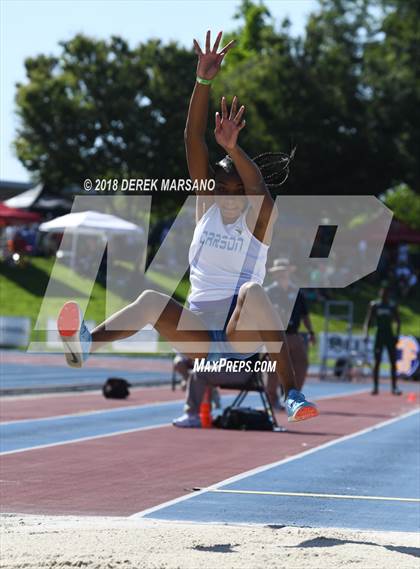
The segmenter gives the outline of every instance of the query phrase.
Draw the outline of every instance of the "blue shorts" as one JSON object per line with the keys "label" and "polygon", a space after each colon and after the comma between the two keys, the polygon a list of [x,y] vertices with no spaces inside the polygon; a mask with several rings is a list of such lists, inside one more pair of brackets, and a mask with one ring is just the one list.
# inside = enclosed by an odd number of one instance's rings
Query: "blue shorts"
{"label": "blue shorts", "polygon": [[[260,347],[252,353],[243,353],[235,351],[226,336],[226,328],[230,318],[234,311],[237,301],[237,294],[234,297],[217,301],[204,302],[197,305],[190,305],[190,310],[199,317],[207,328],[210,336],[210,343],[207,361],[217,361],[222,358],[243,360],[251,357],[260,351]],[[229,309],[226,317],[226,310],[229,304]]]}

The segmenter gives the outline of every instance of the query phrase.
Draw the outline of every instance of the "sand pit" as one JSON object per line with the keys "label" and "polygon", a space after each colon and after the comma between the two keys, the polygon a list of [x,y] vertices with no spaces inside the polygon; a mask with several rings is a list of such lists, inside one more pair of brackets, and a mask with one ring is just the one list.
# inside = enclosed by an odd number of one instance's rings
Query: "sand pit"
{"label": "sand pit", "polygon": [[1,568],[58,568],[81,567],[85,568],[164,569],[269,569],[273,568],[298,569],[334,569],[345,567],[359,567],[365,569],[415,569],[420,567],[420,537],[415,533],[365,532],[336,529],[314,529],[308,528],[171,523],[121,518],[63,517],[19,515],[2,515],[1,520]]}

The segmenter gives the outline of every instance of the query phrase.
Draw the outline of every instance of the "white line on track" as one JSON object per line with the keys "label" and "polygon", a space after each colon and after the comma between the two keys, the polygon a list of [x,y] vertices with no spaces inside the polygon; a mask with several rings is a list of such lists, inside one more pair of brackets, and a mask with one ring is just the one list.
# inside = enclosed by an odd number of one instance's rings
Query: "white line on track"
{"label": "white line on track", "polygon": [[[32,393],[16,395],[1,395],[1,403],[7,403],[11,401],[36,400],[51,398],[60,398],[82,396],[102,395],[102,386],[98,386],[96,389],[82,390],[76,390],[65,392]],[[149,389],[149,387],[141,386],[132,386],[131,392],[141,391],[139,390]],[[167,384],[153,386],[152,389],[160,390],[168,389],[169,383]]]}
{"label": "white line on track", "polygon": [[164,423],[155,425],[123,430],[110,433],[84,437],[63,441],[30,447],[1,452],[0,451],[0,456],[15,454],[25,452],[58,446],[76,443],[98,439],[127,434],[137,432],[144,431],[166,427],[170,426],[172,423]]}
{"label": "white line on track", "polygon": [[178,399],[176,400],[147,403],[139,405],[128,405],[115,408],[107,409],[106,408],[76,413],[57,415],[31,419],[23,419],[0,422],[0,428],[3,426],[8,425],[37,422],[69,418],[77,418],[84,417],[101,413],[112,413],[130,410],[137,410],[145,408],[160,406],[166,406],[177,403],[179,404],[184,402],[184,399]]}
{"label": "white line on track", "polygon": [[284,459],[255,468],[221,481],[199,491],[191,493],[160,504],[156,506],[149,508],[129,516],[131,518],[141,518],[160,510],[187,500],[189,500],[199,495],[209,491],[217,490],[221,487],[225,486],[276,467],[299,459],[324,449],[343,442],[384,427],[419,413],[418,408],[400,416],[390,419],[353,433],[328,442],[316,447]]}
{"label": "white line on track", "polygon": [[340,499],[365,500],[384,501],[411,502],[420,503],[420,498],[389,497],[385,496],[344,495],[338,494],[326,494],[322,493],[300,492],[263,491],[249,490],[210,489],[212,490],[206,490],[211,493],[236,494],[264,495],[275,496],[311,497],[317,498]]}
{"label": "white line on track", "polygon": [[[83,442],[91,440],[116,436],[140,431],[149,430],[170,426],[172,423],[163,423],[161,424],[148,426],[97,435],[84,437],[40,445],[0,452],[0,456],[2,456],[42,449],[68,444]],[[0,423],[0,427],[4,425],[26,422],[39,421],[50,419],[66,418],[73,417],[74,418],[108,411],[109,410],[99,410],[95,411],[71,415],[66,415],[28,420],[22,420]],[[130,406],[113,409],[109,411],[126,411],[128,409],[137,409],[147,407],[155,407],[161,405],[168,405],[181,402],[184,400],[178,400],[169,402],[146,404],[139,406]],[[340,397],[344,397],[365,392],[366,390],[346,392],[339,395],[329,395],[316,398],[315,401]]]}
{"label": "white line on track", "polygon": [[[73,413],[36,418],[20,419],[8,421],[0,421],[0,427],[6,425],[28,423],[76,417],[78,418],[95,414],[102,413],[126,411],[130,409],[135,410],[150,407],[163,406],[178,403],[183,403],[186,399],[177,399],[175,400],[149,403],[138,405],[128,405],[110,409],[105,408],[89,411],[83,411],[79,413]],[[341,397],[343,397],[360,394],[369,391],[368,387],[363,389],[350,391],[311,398],[315,401],[326,400]],[[223,395],[222,397],[230,397],[227,395]]]}

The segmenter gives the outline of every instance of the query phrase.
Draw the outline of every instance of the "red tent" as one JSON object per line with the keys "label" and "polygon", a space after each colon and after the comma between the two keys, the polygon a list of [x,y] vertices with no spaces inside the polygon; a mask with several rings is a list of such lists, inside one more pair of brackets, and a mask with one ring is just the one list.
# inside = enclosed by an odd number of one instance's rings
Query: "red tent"
{"label": "red tent", "polygon": [[0,227],[11,225],[27,224],[36,222],[41,220],[40,214],[28,212],[13,208],[8,207],[4,202],[0,202]]}
{"label": "red tent", "polygon": [[[414,244],[420,244],[420,230],[411,228],[395,218],[393,218],[387,235],[385,245],[388,246],[395,246],[403,243]],[[382,238],[382,232],[374,226],[375,220],[373,224],[367,223],[354,229],[348,229],[342,230],[352,237],[357,230],[358,239],[369,241],[376,241]]]}
{"label": "red tent", "polygon": [[416,244],[420,244],[420,230],[414,229],[397,220],[394,218],[391,225],[387,238],[386,243],[388,245],[397,245],[401,243]]}

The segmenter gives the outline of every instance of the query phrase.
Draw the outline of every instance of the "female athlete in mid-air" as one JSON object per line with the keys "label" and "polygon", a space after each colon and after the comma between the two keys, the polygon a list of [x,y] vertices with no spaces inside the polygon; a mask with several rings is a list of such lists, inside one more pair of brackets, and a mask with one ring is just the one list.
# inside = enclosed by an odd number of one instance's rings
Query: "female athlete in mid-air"
{"label": "female athlete in mid-air", "polygon": [[[243,105],[238,110],[235,96],[229,112],[224,96],[221,102],[221,111],[216,113],[214,134],[217,142],[227,154],[213,169],[209,163],[207,146],[205,142],[210,86],[220,69],[221,63],[234,42],[230,42],[218,52],[222,34],[219,33],[212,49],[210,42],[210,32],[207,32],[205,51],[194,39],[194,46],[198,56],[197,77],[190,103],[185,132],[186,153],[191,180],[215,179],[215,191],[196,192],[196,225],[189,253],[191,290],[188,299],[189,308],[184,307],[169,296],[152,290],[146,290],[133,302],[110,317],[91,332],[86,329],[78,303],[71,301],[64,305],[58,318],[58,329],[63,342],[67,362],[74,367],[81,367],[91,353],[107,343],[129,337],[150,323],[178,351],[189,357],[204,357],[213,361],[223,357],[245,359],[258,352],[264,344],[272,360],[276,362],[276,369],[284,391],[289,421],[300,421],[319,415],[316,406],[306,400],[303,394],[296,390],[293,369],[290,362],[282,323],[262,287],[265,276],[267,254],[277,213],[274,203],[262,174],[266,161],[273,156],[281,163],[283,173],[288,171],[289,157],[279,154],[263,155],[252,161],[238,144],[238,134],[245,126]],[[226,242],[235,243],[234,247],[227,247]]]}

